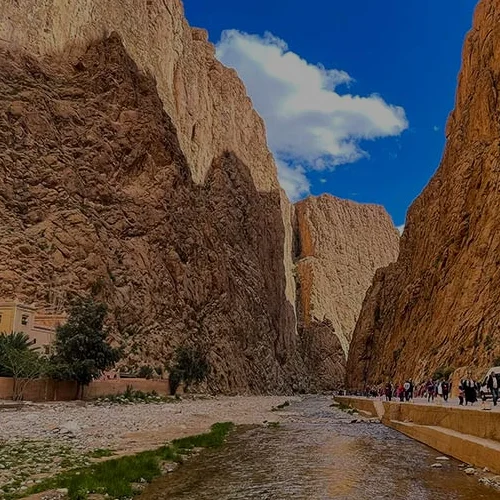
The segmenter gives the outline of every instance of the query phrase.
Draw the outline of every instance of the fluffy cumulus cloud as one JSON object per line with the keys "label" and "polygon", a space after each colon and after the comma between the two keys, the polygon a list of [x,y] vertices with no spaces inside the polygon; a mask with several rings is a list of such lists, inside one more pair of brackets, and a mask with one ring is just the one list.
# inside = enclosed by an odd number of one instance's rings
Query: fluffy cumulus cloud
{"label": "fluffy cumulus cloud", "polygon": [[402,235],[404,230],[405,224],[403,224],[401,225],[396,227],[400,234]]}
{"label": "fluffy cumulus cloud", "polygon": [[310,186],[306,176],[308,170],[324,170],[331,169],[340,164],[350,163],[367,156],[360,141],[398,135],[409,126],[403,108],[386,103],[380,96],[375,94],[363,97],[337,91],[337,87],[344,85],[346,90],[353,81],[350,75],[343,71],[326,68],[319,64],[311,64],[289,50],[285,42],[269,33],[262,36],[252,35],[234,30],[223,31],[221,39],[217,46],[217,56],[224,64],[237,70],[246,85],[255,107],[265,120],[268,133],[268,140],[277,160],[281,183],[293,201],[309,193]]}

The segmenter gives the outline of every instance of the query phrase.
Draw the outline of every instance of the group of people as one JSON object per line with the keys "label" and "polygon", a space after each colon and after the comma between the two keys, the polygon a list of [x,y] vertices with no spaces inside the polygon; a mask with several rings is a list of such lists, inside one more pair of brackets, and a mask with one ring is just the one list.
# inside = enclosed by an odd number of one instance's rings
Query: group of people
{"label": "group of people", "polygon": [[[437,398],[442,401],[447,402],[451,394],[452,388],[452,382],[444,378],[436,380],[429,378],[426,382],[416,385],[411,379],[395,384],[389,381],[383,386],[378,386],[369,388],[365,388],[364,395],[383,398],[387,401],[391,401],[395,399],[401,402],[407,402],[415,398],[426,398],[428,402],[433,402]],[[487,399],[480,382],[476,381],[469,372],[466,378],[462,379],[458,387],[458,393],[459,405],[463,406],[472,405],[482,397],[483,401]],[[486,385],[495,406],[500,398],[500,373],[491,372],[486,381]]]}
{"label": "group of people", "polygon": [[[482,391],[481,383],[475,381],[469,372],[467,379],[461,380],[459,388],[459,404],[462,405],[474,404],[479,399],[478,396],[482,396],[484,402],[487,396]],[[500,373],[496,373],[493,370],[488,376],[486,380],[486,388],[491,395],[493,405],[496,406],[499,398],[500,384]]]}
{"label": "group of people", "polygon": [[413,380],[409,379],[404,382],[400,382],[395,384],[389,381],[382,387],[373,388],[365,390],[365,395],[384,397],[386,401],[392,401],[393,398],[402,402],[407,402],[414,399],[414,397],[427,398],[428,402],[434,401],[436,397],[442,398],[444,401],[448,401],[451,390],[451,382],[445,379],[439,380],[430,379],[426,382],[416,385],[414,384]]}

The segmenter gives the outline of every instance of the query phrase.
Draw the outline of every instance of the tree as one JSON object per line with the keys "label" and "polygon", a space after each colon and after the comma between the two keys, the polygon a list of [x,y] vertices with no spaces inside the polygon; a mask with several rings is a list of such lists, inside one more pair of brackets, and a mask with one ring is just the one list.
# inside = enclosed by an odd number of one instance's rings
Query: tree
{"label": "tree", "polygon": [[10,334],[0,334],[0,376],[12,377],[14,381],[13,396],[13,400],[22,400],[24,395],[24,391],[29,382],[34,379],[38,378],[45,373],[47,364],[47,359],[36,352],[36,348],[32,348],[34,341],[30,341],[29,337],[25,333],[17,332]]}
{"label": "tree", "polygon": [[52,359],[53,363],[52,373],[54,377],[73,380],[77,381],[77,398],[81,396],[81,390],[93,380],[99,377],[103,371],[111,369],[120,358],[120,350],[112,347],[106,342],[107,330],[104,325],[107,312],[106,305],[94,302],[91,298],[78,300],[71,309],[67,323],[56,328],[55,353]]}
{"label": "tree", "polygon": [[209,375],[210,367],[205,355],[200,348],[180,347],[176,350],[175,357],[175,363],[170,372],[169,377],[170,390],[173,395],[182,381],[184,383],[186,392],[193,382],[200,383]]}

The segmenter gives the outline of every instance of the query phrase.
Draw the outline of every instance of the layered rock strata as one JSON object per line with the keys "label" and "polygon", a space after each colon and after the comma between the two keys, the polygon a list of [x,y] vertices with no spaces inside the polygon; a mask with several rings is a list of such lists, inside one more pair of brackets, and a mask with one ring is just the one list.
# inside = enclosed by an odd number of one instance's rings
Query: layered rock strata
{"label": "layered rock strata", "polygon": [[361,204],[327,195],[312,197],[295,204],[299,259],[296,264],[299,287],[298,306],[299,328],[308,368],[315,385],[325,389],[341,386],[345,375],[345,363],[353,332],[365,294],[377,269],[395,261],[398,255],[399,235],[385,209],[381,206]]}
{"label": "layered rock strata", "polygon": [[477,7],[473,27],[466,38],[454,112],[450,115],[446,130],[447,143],[439,169],[409,210],[397,263],[377,272],[373,285],[367,295],[355,332],[348,363],[348,385],[355,387],[383,381],[388,378],[400,380],[409,376],[422,381],[440,366],[489,366],[500,354],[498,304],[500,285],[500,192],[498,188],[500,180],[500,101],[500,4],[495,0],[482,0]]}

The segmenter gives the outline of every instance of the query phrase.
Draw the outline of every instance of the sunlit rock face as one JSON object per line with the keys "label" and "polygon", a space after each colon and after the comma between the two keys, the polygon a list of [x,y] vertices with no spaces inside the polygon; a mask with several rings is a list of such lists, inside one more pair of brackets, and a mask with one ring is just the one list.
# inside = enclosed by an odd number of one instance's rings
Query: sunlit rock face
{"label": "sunlit rock face", "polygon": [[441,366],[489,366],[500,354],[498,304],[500,285],[500,191],[498,187],[500,172],[500,106],[498,98],[500,87],[500,4],[495,0],[482,0],[477,7],[472,28],[465,41],[455,107],[449,118],[446,131],[447,142],[442,161],[435,175],[409,210],[397,263],[377,272],[372,288],[368,293],[355,331],[347,368],[347,384],[354,387],[381,382],[389,378],[400,380],[409,376],[422,381]]}
{"label": "sunlit rock face", "polygon": [[375,205],[361,204],[327,195],[318,197],[312,197],[296,204],[296,226],[299,258],[297,262],[297,274],[299,286],[298,305],[299,329],[306,352],[305,359],[314,384],[320,388],[332,388],[342,386],[345,374],[345,363],[355,325],[367,290],[377,269],[395,261],[397,257],[400,237],[384,207]]}

